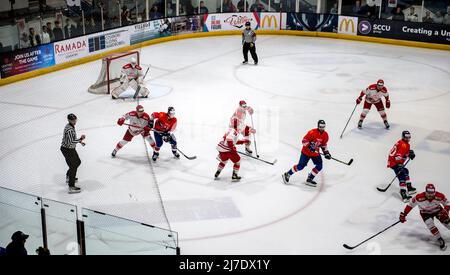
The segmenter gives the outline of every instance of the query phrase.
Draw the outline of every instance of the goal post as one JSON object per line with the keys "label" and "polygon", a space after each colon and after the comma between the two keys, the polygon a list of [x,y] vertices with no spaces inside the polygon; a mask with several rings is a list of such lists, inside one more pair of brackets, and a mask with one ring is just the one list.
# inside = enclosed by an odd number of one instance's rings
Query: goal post
{"label": "goal post", "polygon": [[138,65],[140,65],[140,52],[136,51],[112,54],[102,59],[102,64],[100,73],[98,78],[96,82],[88,88],[88,91],[95,94],[110,94],[112,90],[120,85],[119,81],[121,76],[122,67],[126,64],[130,63],[132,58],[134,57]]}

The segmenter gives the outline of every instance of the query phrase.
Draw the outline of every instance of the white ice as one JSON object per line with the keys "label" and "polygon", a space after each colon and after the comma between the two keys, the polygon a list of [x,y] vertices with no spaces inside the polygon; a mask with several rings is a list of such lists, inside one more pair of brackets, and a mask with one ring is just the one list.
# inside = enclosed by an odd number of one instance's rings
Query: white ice
{"label": "white ice", "polygon": [[[411,145],[418,157],[409,164],[412,181],[420,192],[428,182],[433,182],[439,191],[450,196],[450,110],[450,52],[443,51],[320,38],[277,36],[259,36],[257,46],[260,62],[258,66],[242,65],[240,36],[230,36],[181,40],[141,48],[142,63],[152,65],[147,81],[152,97],[141,101],[147,112],[166,111],[168,106],[174,106],[179,123],[176,134],[180,149],[186,154],[198,156],[196,160],[174,159],[166,143],[161,150],[161,157],[153,166],[172,229],[179,233],[181,252],[187,254],[450,254],[439,250],[416,209],[409,214],[407,223],[397,225],[368,243],[352,251],[342,248],[343,243],[353,245],[395,222],[405,205],[399,200],[397,180],[386,193],[377,192],[376,186],[385,186],[395,176],[386,166],[388,152],[405,128],[413,133]],[[126,130],[116,124],[117,118],[136,107],[133,99],[112,101],[109,95],[94,95],[87,92],[88,86],[95,82],[102,62],[97,61],[5,86],[0,87],[0,186],[6,187],[152,224],[159,224],[154,183],[142,138],[138,137],[121,150],[115,160],[109,155]],[[215,146],[224,134],[229,118],[242,98],[255,109],[254,119],[258,152],[261,158],[279,161],[273,166],[243,157],[240,172],[243,178],[240,183],[231,183],[231,162],[227,166],[218,181],[212,180],[217,164]],[[325,119],[330,137],[329,150],[334,157],[345,160],[355,158],[352,166],[346,166],[336,162],[324,160],[324,169],[317,178],[319,184],[316,189],[303,184],[313,164],[291,177],[292,185],[286,186],[281,182],[281,174],[298,162],[302,136],[315,127],[318,119]],[[361,131],[356,128],[361,106],[356,111],[342,140],[339,137],[361,89],[383,77],[390,92],[392,107],[387,112],[392,129],[385,131],[377,111],[371,110]],[[70,111],[78,115],[77,133],[86,135],[86,147],[77,146],[82,161],[78,174],[83,193],[68,195],[64,175],[67,168],[59,148],[66,116]],[[437,222],[443,238],[450,243],[450,231]]]}

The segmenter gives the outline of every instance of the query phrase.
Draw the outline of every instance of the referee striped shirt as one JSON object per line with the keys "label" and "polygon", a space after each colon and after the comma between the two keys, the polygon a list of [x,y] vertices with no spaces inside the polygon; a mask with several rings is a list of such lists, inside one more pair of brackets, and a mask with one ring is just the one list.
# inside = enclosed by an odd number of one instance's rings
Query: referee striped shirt
{"label": "referee striped shirt", "polygon": [[75,127],[69,123],[65,126],[61,146],[62,147],[70,149],[74,149],[76,148],[76,144],[80,142],[80,139],[77,139],[75,129]]}

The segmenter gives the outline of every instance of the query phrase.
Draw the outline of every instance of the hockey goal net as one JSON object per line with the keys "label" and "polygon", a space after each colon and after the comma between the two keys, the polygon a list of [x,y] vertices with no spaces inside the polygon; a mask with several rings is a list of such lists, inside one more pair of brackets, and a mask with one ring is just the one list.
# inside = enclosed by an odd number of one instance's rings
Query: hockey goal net
{"label": "hockey goal net", "polygon": [[95,94],[109,94],[114,88],[119,86],[120,84],[121,71],[123,66],[131,62],[131,58],[135,58],[138,65],[140,64],[140,55],[138,51],[134,51],[130,52],[114,54],[110,55],[102,59],[102,65],[101,70],[99,76],[97,80],[94,84],[89,87],[88,91]]}

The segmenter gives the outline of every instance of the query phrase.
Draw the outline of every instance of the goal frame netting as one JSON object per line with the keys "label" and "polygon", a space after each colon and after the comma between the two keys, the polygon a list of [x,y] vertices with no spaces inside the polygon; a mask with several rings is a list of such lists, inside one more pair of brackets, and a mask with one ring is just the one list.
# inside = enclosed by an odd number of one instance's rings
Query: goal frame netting
{"label": "goal frame netting", "polygon": [[118,84],[120,79],[121,71],[122,66],[129,62],[133,56],[135,57],[137,64],[140,65],[140,55],[139,51],[131,51],[129,52],[115,53],[107,56],[102,59],[102,65],[100,73],[97,81],[88,88],[88,92],[95,94],[110,94],[112,89],[119,85]]}

